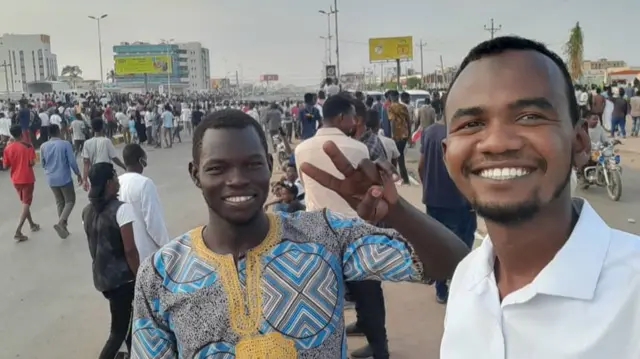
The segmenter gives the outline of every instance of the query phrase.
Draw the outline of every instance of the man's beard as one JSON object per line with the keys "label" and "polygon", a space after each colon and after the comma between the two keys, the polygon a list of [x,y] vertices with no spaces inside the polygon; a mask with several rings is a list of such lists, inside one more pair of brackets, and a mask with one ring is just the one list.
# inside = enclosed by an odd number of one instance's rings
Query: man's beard
{"label": "man's beard", "polygon": [[[515,226],[530,220],[538,213],[544,204],[540,201],[538,189],[528,199],[520,203],[505,205],[490,203],[480,203],[473,201],[472,206],[478,215],[487,220],[507,226]],[[553,193],[551,200],[552,201],[560,197],[565,188],[570,184],[571,172],[571,167],[569,167],[569,171],[563,180]]]}

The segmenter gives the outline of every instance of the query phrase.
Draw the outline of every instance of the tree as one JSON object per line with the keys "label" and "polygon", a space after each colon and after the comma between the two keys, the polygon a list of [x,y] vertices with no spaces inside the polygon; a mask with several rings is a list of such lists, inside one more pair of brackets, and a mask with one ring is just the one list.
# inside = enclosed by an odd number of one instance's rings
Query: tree
{"label": "tree", "polygon": [[583,51],[584,50],[583,43],[584,38],[582,29],[578,21],[575,26],[570,31],[570,35],[568,40],[565,44],[563,49],[565,54],[569,72],[574,82],[577,82],[582,77]]}
{"label": "tree", "polygon": [[65,66],[64,66],[61,72],[61,76],[67,76],[69,80],[74,88],[76,87],[78,81],[81,80],[82,71],[79,66],[75,65],[67,65]]}
{"label": "tree", "polygon": [[420,87],[421,85],[421,79],[417,77],[410,77],[406,79],[406,88],[409,89],[415,89]]}

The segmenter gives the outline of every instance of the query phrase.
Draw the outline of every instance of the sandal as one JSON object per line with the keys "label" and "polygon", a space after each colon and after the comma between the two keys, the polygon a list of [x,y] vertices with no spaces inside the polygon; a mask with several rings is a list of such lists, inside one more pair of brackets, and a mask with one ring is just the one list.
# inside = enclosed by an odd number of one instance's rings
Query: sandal
{"label": "sandal", "polygon": [[40,230],[40,226],[39,225],[34,223],[30,228],[32,232],[36,232]]}
{"label": "sandal", "polygon": [[14,239],[17,243],[26,241],[29,238],[26,235],[22,234],[15,234],[14,237]]}
{"label": "sandal", "polygon": [[56,231],[60,238],[65,239],[69,236],[69,233],[67,229],[63,226],[59,224],[55,224],[53,227],[55,231]]}

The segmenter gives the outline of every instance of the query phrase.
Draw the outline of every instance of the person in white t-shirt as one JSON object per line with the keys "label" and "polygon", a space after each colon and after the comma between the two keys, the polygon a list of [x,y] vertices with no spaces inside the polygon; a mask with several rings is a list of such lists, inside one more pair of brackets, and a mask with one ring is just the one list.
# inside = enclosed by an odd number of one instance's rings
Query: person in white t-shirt
{"label": "person in white t-shirt", "polygon": [[133,225],[134,235],[140,258],[144,260],[170,241],[163,215],[162,208],[156,187],[152,180],[141,173],[147,165],[147,157],[143,148],[138,144],[127,144],[123,150],[123,158],[127,172],[119,176],[120,189],[119,194],[119,199],[132,205],[136,220]]}
{"label": "person in white t-shirt", "polygon": [[324,90],[328,98],[329,97],[335,95],[337,95],[340,91],[340,87],[336,84],[334,84],[334,80],[332,78],[328,77],[327,79],[326,77],[325,83]]}
{"label": "person in white t-shirt", "polygon": [[49,138],[49,131],[50,119],[47,111],[44,107],[40,109],[40,111],[39,116],[41,124],[40,133],[40,143],[42,143],[46,142]]}

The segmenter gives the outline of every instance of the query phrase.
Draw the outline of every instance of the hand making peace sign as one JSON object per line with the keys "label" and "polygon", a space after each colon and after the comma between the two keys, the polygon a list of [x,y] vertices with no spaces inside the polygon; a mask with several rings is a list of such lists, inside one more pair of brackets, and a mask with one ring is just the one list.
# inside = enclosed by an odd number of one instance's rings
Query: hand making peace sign
{"label": "hand making peace sign", "polygon": [[397,175],[392,164],[386,161],[378,161],[374,162],[368,159],[362,160],[355,169],[352,164],[340,150],[333,141],[324,142],[323,149],[337,169],[344,175],[345,179],[339,179],[309,163],[301,163],[301,171],[323,186],[337,193],[353,208],[357,211],[359,217],[369,222],[376,223],[386,217],[390,210],[398,201],[398,195],[395,183]]}

